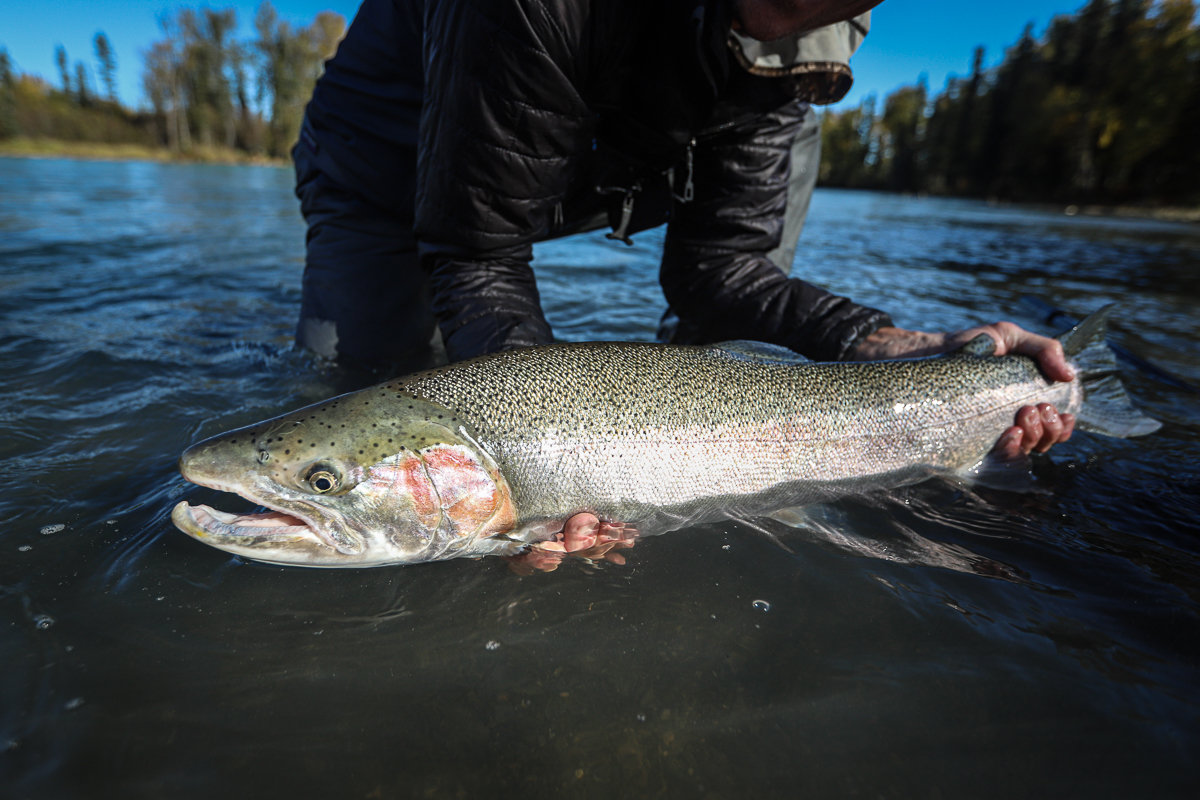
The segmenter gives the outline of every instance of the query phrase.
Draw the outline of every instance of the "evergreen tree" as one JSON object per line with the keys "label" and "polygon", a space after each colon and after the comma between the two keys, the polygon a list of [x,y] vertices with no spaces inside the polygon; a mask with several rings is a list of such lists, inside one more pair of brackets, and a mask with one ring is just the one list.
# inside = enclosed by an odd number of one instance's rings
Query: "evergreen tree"
{"label": "evergreen tree", "polygon": [[927,88],[923,81],[916,86],[902,88],[887,98],[881,124],[881,179],[884,187],[896,191],[907,191],[914,192],[922,190],[924,182],[924,156],[922,142],[925,131],[927,100]]}
{"label": "evergreen tree", "polygon": [[76,99],[79,105],[85,107],[91,105],[91,90],[89,84],[86,67],[83,63],[77,61],[75,67],[75,80],[74,84]]}
{"label": "evergreen tree", "polygon": [[1039,41],[1029,26],[997,67],[984,69],[982,49],[977,50],[969,78],[952,78],[921,114],[915,111],[922,95],[920,87],[905,87],[886,99],[883,119],[872,123],[873,132],[856,151],[850,129],[862,122],[862,108],[824,114],[822,135],[828,151],[820,178],[828,185],[859,186],[1068,202],[1193,201],[1200,195],[1200,149],[1194,144],[1200,124],[1200,37],[1195,0],[1091,0],[1075,14],[1055,16]]}
{"label": "evergreen tree", "polygon": [[0,46],[0,139],[16,136],[19,132],[16,117],[16,75],[10,55],[4,47]]}
{"label": "evergreen tree", "polygon": [[59,71],[62,90],[65,94],[70,95],[72,91],[68,57],[64,48],[61,44],[56,46],[55,53],[55,60]]}
{"label": "evergreen tree", "polygon": [[116,59],[108,39],[103,32],[98,32],[94,38],[94,46],[98,62],[100,79],[105,89],[106,99],[113,104],[118,102],[116,86]]}

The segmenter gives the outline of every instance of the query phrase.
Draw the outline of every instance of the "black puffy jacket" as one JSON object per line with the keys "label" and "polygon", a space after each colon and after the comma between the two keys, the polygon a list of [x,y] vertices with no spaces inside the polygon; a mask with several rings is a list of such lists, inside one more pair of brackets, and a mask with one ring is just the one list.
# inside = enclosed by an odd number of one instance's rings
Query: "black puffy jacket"
{"label": "black puffy jacket", "polygon": [[818,360],[845,359],[865,336],[890,322],[885,315],[783,274],[765,255],[779,244],[786,201],[791,144],[809,106],[796,96],[820,91],[822,85],[753,76],[734,61],[726,42],[730,21],[728,0],[366,0],[315,92],[307,114],[320,151],[319,165],[335,180],[369,197],[415,231],[423,264],[431,276],[434,306],[451,360],[553,340],[540,306],[531,264],[533,243],[553,234],[558,223],[606,212],[621,236],[669,220],[660,280],[667,300],[680,318],[703,331],[706,340],[753,339],[779,344]]}

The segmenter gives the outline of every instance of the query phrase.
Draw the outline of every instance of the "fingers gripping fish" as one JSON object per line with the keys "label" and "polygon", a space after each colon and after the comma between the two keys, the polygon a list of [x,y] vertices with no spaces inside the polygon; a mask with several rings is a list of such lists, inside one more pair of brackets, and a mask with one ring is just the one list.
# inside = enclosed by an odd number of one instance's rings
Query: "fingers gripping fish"
{"label": "fingers gripping fish", "polygon": [[[241,516],[180,502],[171,516],[180,530],[223,550],[267,562],[323,567],[363,567],[492,554],[513,555],[553,538],[573,515],[582,513],[656,532],[728,514],[747,516],[915,482],[937,474],[964,473],[977,466],[1022,406],[1046,402],[1078,417],[1078,428],[1113,436],[1149,434],[1160,424],[1134,410],[1115,374],[1117,366],[1104,342],[1109,306],[1059,338],[1078,380],[1051,384],[1027,356],[994,357],[995,342],[984,334],[953,353],[932,358],[872,363],[807,363],[782,348],[743,342],[701,347],[629,343],[562,344],[503,352],[398,379],[206,440],[185,451],[179,462],[184,478],[204,486],[238,494],[273,511]],[[564,392],[562,386],[584,386],[588,391]]]}

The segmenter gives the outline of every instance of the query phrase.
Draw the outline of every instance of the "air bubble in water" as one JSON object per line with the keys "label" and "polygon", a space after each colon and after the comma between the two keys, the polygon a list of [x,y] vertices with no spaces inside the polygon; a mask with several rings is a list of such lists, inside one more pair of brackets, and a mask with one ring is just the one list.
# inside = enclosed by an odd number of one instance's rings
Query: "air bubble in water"
{"label": "air bubble in water", "polygon": [[37,615],[33,621],[38,629],[46,629],[50,627],[54,624],[54,619],[47,615]]}
{"label": "air bubble in water", "polygon": [[17,549],[21,552],[26,552],[32,549],[33,548],[29,545],[22,545]]}
{"label": "air bubble in water", "polygon": [[501,646],[499,642],[494,640],[489,640],[485,645],[485,649],[492,651],[496,650]]}
{"label": "air bubble in water", "polygon": [[768,601],[762,600],[760,599],[752,601],[752,607],[756,610],[765,612],[770,610],[770,605]]}
{"label": "air bubble in water", "polygon": [[69,710],[73,710],[80,707],[84,703],[84,699],[81,697],[71,699],[64,704],[65,709]]}
{"label": "air bubble in water", "polygon": [[45,526],[40,529],[40,533],[43,535],[51,535],[60,532],[66,528],[65,524],[54,524]]}

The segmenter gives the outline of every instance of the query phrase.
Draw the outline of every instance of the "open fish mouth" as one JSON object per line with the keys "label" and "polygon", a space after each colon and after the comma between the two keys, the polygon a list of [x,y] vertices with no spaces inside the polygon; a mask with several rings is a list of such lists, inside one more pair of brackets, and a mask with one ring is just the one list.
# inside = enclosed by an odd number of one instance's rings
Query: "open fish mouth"
{"label": "open fish mouth", "polygon": [[331,549],[338,550],[311,523],[290,513],[276,510],[253,514],[236,514],[223,512],[202,504],[192,506],[183,500],[173,508],[172,520],[180,529],[200,540],[234,541],[243,546],[252,546],[257,543],[310,541]]}

